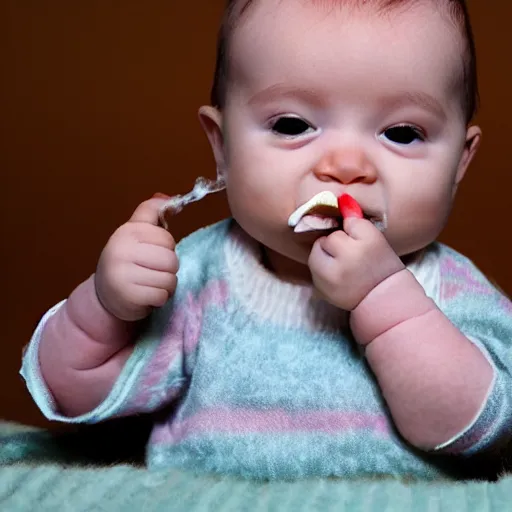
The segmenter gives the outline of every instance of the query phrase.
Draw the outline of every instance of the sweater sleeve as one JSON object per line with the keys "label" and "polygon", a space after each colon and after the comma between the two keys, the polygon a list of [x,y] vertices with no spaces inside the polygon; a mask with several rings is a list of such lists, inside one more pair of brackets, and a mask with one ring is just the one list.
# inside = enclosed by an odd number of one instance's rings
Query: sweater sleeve
{"label": "sweater sleeve", "polygon": [[44,415],[49,419],[69,423],[95,423],[112,418],[153,411],[172,401],[183,389],[187,380],[187,365],[185,361],[185,333],[187,319],[183,308],[178,301],[172,300],[162,308],[156,311],[147,319],[140,335],[136,341],[134,350],[120,374],[107,398],[93,410],[77,417],[68,417],[60,414],[50,391],[44,380],[40,368],[38,355],[41,336],[49,319],[64,305],[64,301],[49,310],[41,320],[24,352],[21,373],[34,400]]}
{"label": "sweater sleeve", "polygon": [[512,430],[512,302],[494,286],[489,281],[469,259],[450,249],[445,248],[440,263],[440,308],[453,324],[472,342],[481,350],[493,367],[494,377],[486,400],[473,422],[463,431],[455,437],[437,448],[440,453],[454,453],[470,455],[492,447],[509,438]]}
{"label": "sweater sleeve", "polygon": [[71,423],[94,423],[118,417],[142,413],[150,413],[170,404],[185,392],[193,371],[203,323],[203,318],[210,304],[224,305],[226,301],[226,287],[218,275],[222,266],[220,255],[223,247],[222,242],[227,234],[230,224],[227,220],[199,230],[181,240],[177,245],[176,250],[180,263],[177,288],[173,297],[162,308],[156,309],[146,320],[132,352],[106,399],[93,410],[77,417],[67,417],[60,414],[40,371],[38,356],[38,351],[41,335],[49,319],[66,301],[60,303],[48,311],[39,324],[24,352],[21,373],[34,400],[47,419]]}

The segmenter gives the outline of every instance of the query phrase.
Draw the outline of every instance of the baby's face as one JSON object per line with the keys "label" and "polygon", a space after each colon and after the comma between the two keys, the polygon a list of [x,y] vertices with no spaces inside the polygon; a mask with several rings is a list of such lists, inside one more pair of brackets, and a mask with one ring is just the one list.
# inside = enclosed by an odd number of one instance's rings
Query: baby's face
{"label": "baby's face", "polygon": [[374,217],[387,217],[386,237],[399,256],[408,254],[431,243],[444,227],[456,188],[472,155],[470,141],[479,139],[479,128],[466,129],[461,103],[462,57],[463,48],[457,32],[446,15],[427,2],[382,16],[336,9],[328,11],[312,2],[257,0],[233,35],[230,58],[230,78],[225,107],[220,115],[224,144],[217,148],[216,161],[226,170],[228,198],[233,216],[248,233],[268,247],[270,259],[287,259],[306,264],[313,241],[326,233],[319,232],[295,234],[287,222],[291,213],[319,192],[327,190],[338,196],[346,191],[359,202],[365,212]]}

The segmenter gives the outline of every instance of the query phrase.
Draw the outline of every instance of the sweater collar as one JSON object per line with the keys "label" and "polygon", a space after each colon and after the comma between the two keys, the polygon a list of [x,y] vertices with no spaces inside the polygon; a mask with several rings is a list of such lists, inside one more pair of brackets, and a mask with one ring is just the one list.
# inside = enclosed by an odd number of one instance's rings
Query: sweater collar
{"label": "sweater collar", "polygon": [[[227,276],[232,293],[249,314],[261,321],[267,321],[289,328],[300,328],[312,331],[339,330],[348,329],[348,313],[319,298],[311,284],[285,281],[264,266],[262,246],[244,231],[237,223],[233,221],[224,247],[227,269]],[[425,254],[424,250],[406,266],[425,288],[424,268],[422,264]]]}

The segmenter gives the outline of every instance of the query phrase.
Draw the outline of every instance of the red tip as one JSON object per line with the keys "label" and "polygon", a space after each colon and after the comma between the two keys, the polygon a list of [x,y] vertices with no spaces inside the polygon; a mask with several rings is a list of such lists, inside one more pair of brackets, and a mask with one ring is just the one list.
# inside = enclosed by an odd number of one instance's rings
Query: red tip
{"label": "red tip", "polygon": [[343,218],[354,217],[359,218],[363,218],[363,213],[361,208],[357,202],[353,197],[348,194],[343,194],[338,197],[338,206],[341,214]]}

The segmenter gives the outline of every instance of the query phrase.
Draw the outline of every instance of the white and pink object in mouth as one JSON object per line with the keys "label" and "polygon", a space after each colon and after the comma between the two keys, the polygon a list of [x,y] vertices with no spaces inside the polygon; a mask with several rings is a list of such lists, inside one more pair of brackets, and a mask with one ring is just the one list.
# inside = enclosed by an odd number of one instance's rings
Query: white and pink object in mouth
{"label": "white and pink object in mouth", "polygon": [[349,217],[366,218],[372,222],[379,230],[384,231],[386,224],[386,216],[381,220],[365,215],[356,200],[348,194],[343,194],[337,198],[334,193],[328,191],[323,191],[316,195],[293,212],[289,218],[288,225],[293,228],[295,233],[301,233],[313,231],[331,230],[341,228],[343,219]]}

